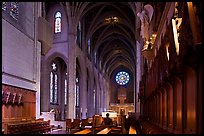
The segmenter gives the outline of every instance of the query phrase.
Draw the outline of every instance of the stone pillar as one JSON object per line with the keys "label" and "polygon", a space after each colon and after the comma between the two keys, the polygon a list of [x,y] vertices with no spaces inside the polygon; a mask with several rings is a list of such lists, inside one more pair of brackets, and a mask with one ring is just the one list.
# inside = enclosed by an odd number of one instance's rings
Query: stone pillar
{"label": "stone pillar", "polygon": [[67,105],[68,110],[67,114],[67,118],[73,118],[71,119],[75,118],[75,114],[76,110],[75,105],[75,92],[76,94],[75,90],[75,86],[76,72],[76,60],[75,56],[76,40],[75,42],[76,38],[76,33],[75,31],[70,33],[69,32],[68,38],[69,36],[68,54],[68,63],[70,63],[66,66],[68,66],[67,70],[68,76],[68,107]]}
{"label": "stone pillar", "polygon": [[[81,116],[82,119],[85,119],[86,117],[87,100],[87,94],[86,85],[87,73],[85,72],[81,72],[80,75],[80,109],[81,107],[80,111],[82,111]],[[85,61],[86,61],[85,57],[81,57],[82,61],[83,64],[80,65],[81,69],[81,70],[86,69]]]}
{"label": "stone pillar", "polygon": [[41,9],[41,2],[36,2],[38,3],[34,3],[34,19],[35,31],[34,35],[35,49],[35,63],[36,61],[35,65],[36,77],[35,76],[36,80],[36,88],[35,86],[36,94],[36,118],[39,118],[40,116],[40,105],[41,107],[40,102],[40,76],[41,66],[40,68],[41,64],[41,43],[37,41],[37,26],[38,22],[37,18],[41,15],[42,10]]}

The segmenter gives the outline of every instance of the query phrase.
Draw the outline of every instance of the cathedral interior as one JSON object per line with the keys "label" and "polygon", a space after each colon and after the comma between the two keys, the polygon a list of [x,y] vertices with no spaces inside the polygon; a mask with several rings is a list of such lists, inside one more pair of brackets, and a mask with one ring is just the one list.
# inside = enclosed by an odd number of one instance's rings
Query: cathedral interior
{"label": "cathedral interior", "polygon": [[[2,2],[2,126],[2,134],[69,134],[202,134],[202,51],[203,47],[202,34],[202,2],[197,2]],[[103,122],[108,112],[113,123],[107,127]]]}

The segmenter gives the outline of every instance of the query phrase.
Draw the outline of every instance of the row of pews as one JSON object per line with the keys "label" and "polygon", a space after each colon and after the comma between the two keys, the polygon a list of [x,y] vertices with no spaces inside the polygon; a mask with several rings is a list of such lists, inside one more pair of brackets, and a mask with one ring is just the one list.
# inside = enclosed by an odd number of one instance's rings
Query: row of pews
{"label": "row of pews", "polygon": [[[104,128],[99,131],[93,131],[93,129],[86,129],[73,133],[76,134],[108,134],[112,133],[110,132],[114,130],[112,129],[114,128],[106,127]],[[119,133],[120,133],[120,132],[119,131]]]}
{"label": "row of pews", "polygon": [[141,133],[144,134],[170,134],[168,131],[161,128],[151,123],[146,121],[142,121],[141,124]]}
{"label": "row of pews", "polygon": [[[106,126],[102,124],[103,120],[103,117],[99,115],[94,115],[91,121],[91,124],[88,124],[88,119],[84,119],[80,121],[76,119],[73,119],[73,122],[71,122],[71,119],[66,119],[66,128],[69,129],[74,129],[75,127],[75,131],[70,132],[73,134],[137,134],[136,129],[134,127],[130,127],[130,128],[127,132],[124,127],[125,116],[119,116],[115,119],[116,123],[111,126]],[[86,125],[89,125],[90,127],[89,129]],[[79,124],[81,124],[80,127],[79,129]]]}
{"label": "row of pews", "polygon": [[[101,130],[97,131],[93,131],[93,129],[86,129],[73,133],[76,134],[123,134],[121,127],[104,127],[106,128],[102,127],[101,126]],[[137,134],[137,133],[134,127],[130,127],[128,134]]]}
{"label": "row of pews", "polygon": [[4,130],[4,134],[42,134],[49,133],[51,131],[50,120],[46,121],[40,120],[37,120],[33,121],[25,122],[11,123],[5,124]]}

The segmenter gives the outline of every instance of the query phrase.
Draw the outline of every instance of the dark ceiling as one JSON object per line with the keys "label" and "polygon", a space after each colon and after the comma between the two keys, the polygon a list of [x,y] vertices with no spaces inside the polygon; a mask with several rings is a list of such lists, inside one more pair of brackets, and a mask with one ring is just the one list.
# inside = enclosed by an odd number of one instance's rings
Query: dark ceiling
{"label": "dark ceiling", "polygon": [[[136,42],[135,35],[135,16],[131,6],[134,6],[134,3],[122,2],[92,2],[87,5],[85,11],[84,9],[83,15],[81,19],[85,21],[85,33],[87,40],[91,37],[92,43],[92,55],[95,51],[97,55],[97,60],[100,60],[101,64],[102,71],[110,76],[113,74],[116,69],[123,69],[125,68],[134,73],[135,65]],[[118,22],[114,23],[105,23],[105,19],[112,17],[118,17]],[[98,61],[98,65],[99,65],[100,62]]]}
{"label": "dark ceiling", "polygon": [[[73,23],[75,24],[79,21],[83,23],[83,27],[84,31],[83,36],[84,36],[83,41],[87,42],[90,37],[91,41],[91,60],[94,61],[94,56],[96,53],[97,62],[96,66],[106,77],[107,75],[110,79],[116,71],[121,70],[127,69],[125,70],[132,72],[129,74],[135,74],[136,60],[136,27],[135,29],[136,23],[136,2],[58,2],[66,11],[68,16],[72,18],[72,20],[77,20]],[[55,2],[49,2],[44,4],[45,12],[47,12],[53,5],[58,4]],[[113,23],[106,23],[104,19],[111,18],[117,17],[118,21]]]}

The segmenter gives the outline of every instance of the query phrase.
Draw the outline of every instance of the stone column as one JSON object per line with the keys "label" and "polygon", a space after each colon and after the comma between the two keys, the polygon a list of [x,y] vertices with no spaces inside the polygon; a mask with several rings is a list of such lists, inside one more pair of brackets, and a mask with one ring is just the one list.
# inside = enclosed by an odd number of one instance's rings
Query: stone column
{"label": "stone column", "polygon": [[36,2],[38,3],[33,3],[34,5],[34,28],[35,30],[34,34],[34,38],[35,42],[34,40],[35,45],[34,43],[35,49],[35,66],[34,66],[36,73],[36,78],[35,76],[36,84],[36,88],[35,86],[36,94],[36,118],[39,118],[40,116],[40,79],[41,63],[41,44],[42,43],[38,42],[37,35],[37,30],[38,18],[41,14],[42,10],[41,9],[41,2]]}
{"label": "stone column", "polygon": [[67,114],[67,118],[73,118],[71,119],[75,118],[75,110],[76,112],[75,103],[75,92],[76,94],[75,90],[75,86],[76,72],[76,60],[75,56],[76,40],[76,32],[74,31],[68,34],[69,41],[68,50],[68,63],[67,67],[68,65],[67,71],[68,75],[67,80],[68,78],[68,107],[67,105],[68,110]]}
{"label": "stone column", "polygon": [[[139,114],[140,112],[140,102],[138,102],[139,85],[140,84],[141,76],[141,53],[142,47],[143,45],[138,42],[141,38],[139,33],[138,35],[138,31],[140,27],[140,20],[137,16],[138,15],[134,15],[136,16],[136,20],[135,26],[136,30],[135,36],[136,34],[136,44],[135,42],[136,48],[136,60],[135,64],[136,62],[135,75],[135,79],[134,77],[136,85],[134,87],[134,105],[136,114]],[[136,7],[136,14],[140,12],[141,12],[141,7],[142,7],[141,3],[137,3],[135,9]]]}
{"label": "stone column", "polygon": [[86,85],[87,79],[86,81],[87,77],[87,74],[85,70],[85,73],[83,70],[85,69],[86,71],[86,66],[85,64],[86,60],[85,57],[81,57],[82,61],[83,64],[80,65],[81,69],[83,72],[80,73],[80,108],[83,108],[79,110],[81,111],[82,109],[82,115],[81,115],[82,117],[80,118],[84,119],[86,118],[86,114],[87,102],[87,92]]}

